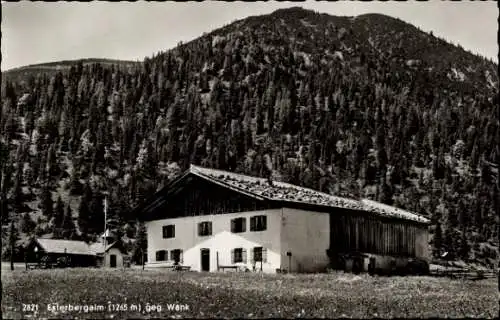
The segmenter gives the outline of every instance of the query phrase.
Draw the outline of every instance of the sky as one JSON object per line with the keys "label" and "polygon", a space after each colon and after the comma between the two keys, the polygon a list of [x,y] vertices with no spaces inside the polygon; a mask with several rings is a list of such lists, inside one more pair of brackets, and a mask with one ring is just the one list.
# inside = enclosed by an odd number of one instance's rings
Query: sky
{"label": "sky", "polygon": [[424,31],[432,31],[435,35],[455,44],[459,43],[466,49],[498,61],[498,9],[495,1],[471,1],[455,2],[432,0],[428,2],[409,1],[405,2],[372,2],[350,1],[328,2],[307,1],[302,3],[292,2],[227,2],[213,1],[181,3],[177,2],[122,2],[118,3],[94,1],[90,3],[48,2],[36,2],[24,1],[13,3],[2,2],[1,50],[2,56],[1,69],[6,70],[21,66],[38,63],[85,58],[104,58],[128,60],[141,60],[154,53],[172,48],[180,41],[187,42],[215,29],[239,19],[254,15],[268,14],[279,8],[298,6],[324,13],[340,16],[353,16],[366,13],[380,13],[399,18],[418,27]]}

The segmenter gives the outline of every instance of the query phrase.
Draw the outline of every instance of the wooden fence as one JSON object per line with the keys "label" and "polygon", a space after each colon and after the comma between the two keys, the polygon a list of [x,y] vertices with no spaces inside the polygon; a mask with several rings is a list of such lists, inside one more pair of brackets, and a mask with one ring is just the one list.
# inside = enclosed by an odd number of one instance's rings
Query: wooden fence
{"label": "wooden fence", "polygon": [[498,277],[498,271],[490,270],[474,270],[470,269],[448,268],[438,268],[440,269],[431,270],[431,275],[433,276],[448,277],[457,279],[478,280],[493,278]]}

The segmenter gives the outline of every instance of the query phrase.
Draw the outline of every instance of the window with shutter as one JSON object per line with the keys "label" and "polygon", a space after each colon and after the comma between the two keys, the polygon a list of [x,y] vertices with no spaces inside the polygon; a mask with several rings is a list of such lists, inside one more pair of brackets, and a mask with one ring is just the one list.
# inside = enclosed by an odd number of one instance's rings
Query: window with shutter
{"label": "window with shutter", "polygon": [[234,233],[241,233],[246,231],[246,218],[236,218],[231,220],[231,232]]}
{"label": "window with shutter", "polygon": [[250,231],[255,231],[256,227],[255,228],[256,224],[256,217],[251,217],[250,220]]}
{"label": "window with shutter", "polygon": [[267,229],[267,217],[264,215],[259,215],[261,216],[257,216],[251,217],[251,222],[250,231],[263,231]]}
{"label": "window with shutter", "polygon": [[246,264],[247,262],[247,253],[246,249],[242,249],[242,262]]}
{"label": "window with shutter", "polygon": [[261,247],[254,247],[253,250],[253,260],[254,262],[258,262],[263,261],[263,248]]}
{"label": "window with shutter", "polygon": [[233,264],[235,263],[239,263],[243,262],[243,248],[236,248],[234,249],[233,250]]}
{"label": "window with shutter", "polygon": [[235,249],[232,249],[231,252],[231,263],[234,264],[235,262]]}
{"label": "window with shutter", "polygon": [[180,249],[174,249],[176,250],[171,250],[171,260],[172,260],[176,263],[182,263],[183,259],[183,251]]}
{"label": "window with shutter", "polygon": [[167,251],[165,250],[158,250],[160,251],[156,251],[156,261],[165,261],[166,259]]}
{"label": "window with shutter", "polygon": [[198,224],[198,235],[201,236],[207,236],[212,235],[212,222],[208,221],[206,221]]}
{"label": "window with shutter", "polygon": [[168,226],[163,226],[163,238],[174,238],[175,236],[175,225],[166,225]]}

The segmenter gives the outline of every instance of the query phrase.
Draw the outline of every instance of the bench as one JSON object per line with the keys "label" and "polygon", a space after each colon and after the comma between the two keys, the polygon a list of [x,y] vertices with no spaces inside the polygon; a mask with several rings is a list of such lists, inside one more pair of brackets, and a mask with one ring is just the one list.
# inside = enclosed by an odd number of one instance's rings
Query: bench
{"label": "bench", "polygon": [[242,265],[224,265],[222,266],[218,266],[218,271],[232,270],[235,271],[247,272],[250,271],[246,266]]}
{"label": "bench", "polygon": [[191,267],[189,266],[182,266],[176,265],[178,266],[174,266],[173,269],[176,271],[190,271]]}
{"label": "bench", "polygon": [[37,269],[41,268],[40,264],[36,263],[26,263],[26,270],[30,270]]}
{"label": "bench", "polygon": [[233,270],[237,271],[239,267],[237,266],[219,266],[219,268],[218,266],[219,270],[225,271],[227,269]]}

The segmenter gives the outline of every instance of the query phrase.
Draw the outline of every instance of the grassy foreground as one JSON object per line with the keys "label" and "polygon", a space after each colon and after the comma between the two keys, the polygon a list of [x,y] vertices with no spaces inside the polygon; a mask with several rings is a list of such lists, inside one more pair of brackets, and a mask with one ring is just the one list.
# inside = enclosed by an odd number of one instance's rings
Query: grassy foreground
{"label": "grassy foreground", "polygon": [[[28,318],[182,318],[186,317],[207,318],[230,318],[309,317],[332,318],[346,317],[355,318],[381,318],[408,317],[412,318],[445,317],[459,318],[464,317],[494,318],[498,315],[498,284],[496,279],[476,281],[465,281],[426,277],[371,277],[366,275],[358,276],[343,273],[314,275],[268,275],[241,273],[207,274],[190,272],[182,273],[161,271],[81,269],[24,271],[20,268],[12,272],[4,269],[2,273],[2,317],[11,319]],[[54,309],[54,304],[91,307],[103,306],[101,310],[66,311]],[[184,310],[168,310],[169,305],[175,309],[174,303]],[[141,305],[141,310],[130,310]]]}

